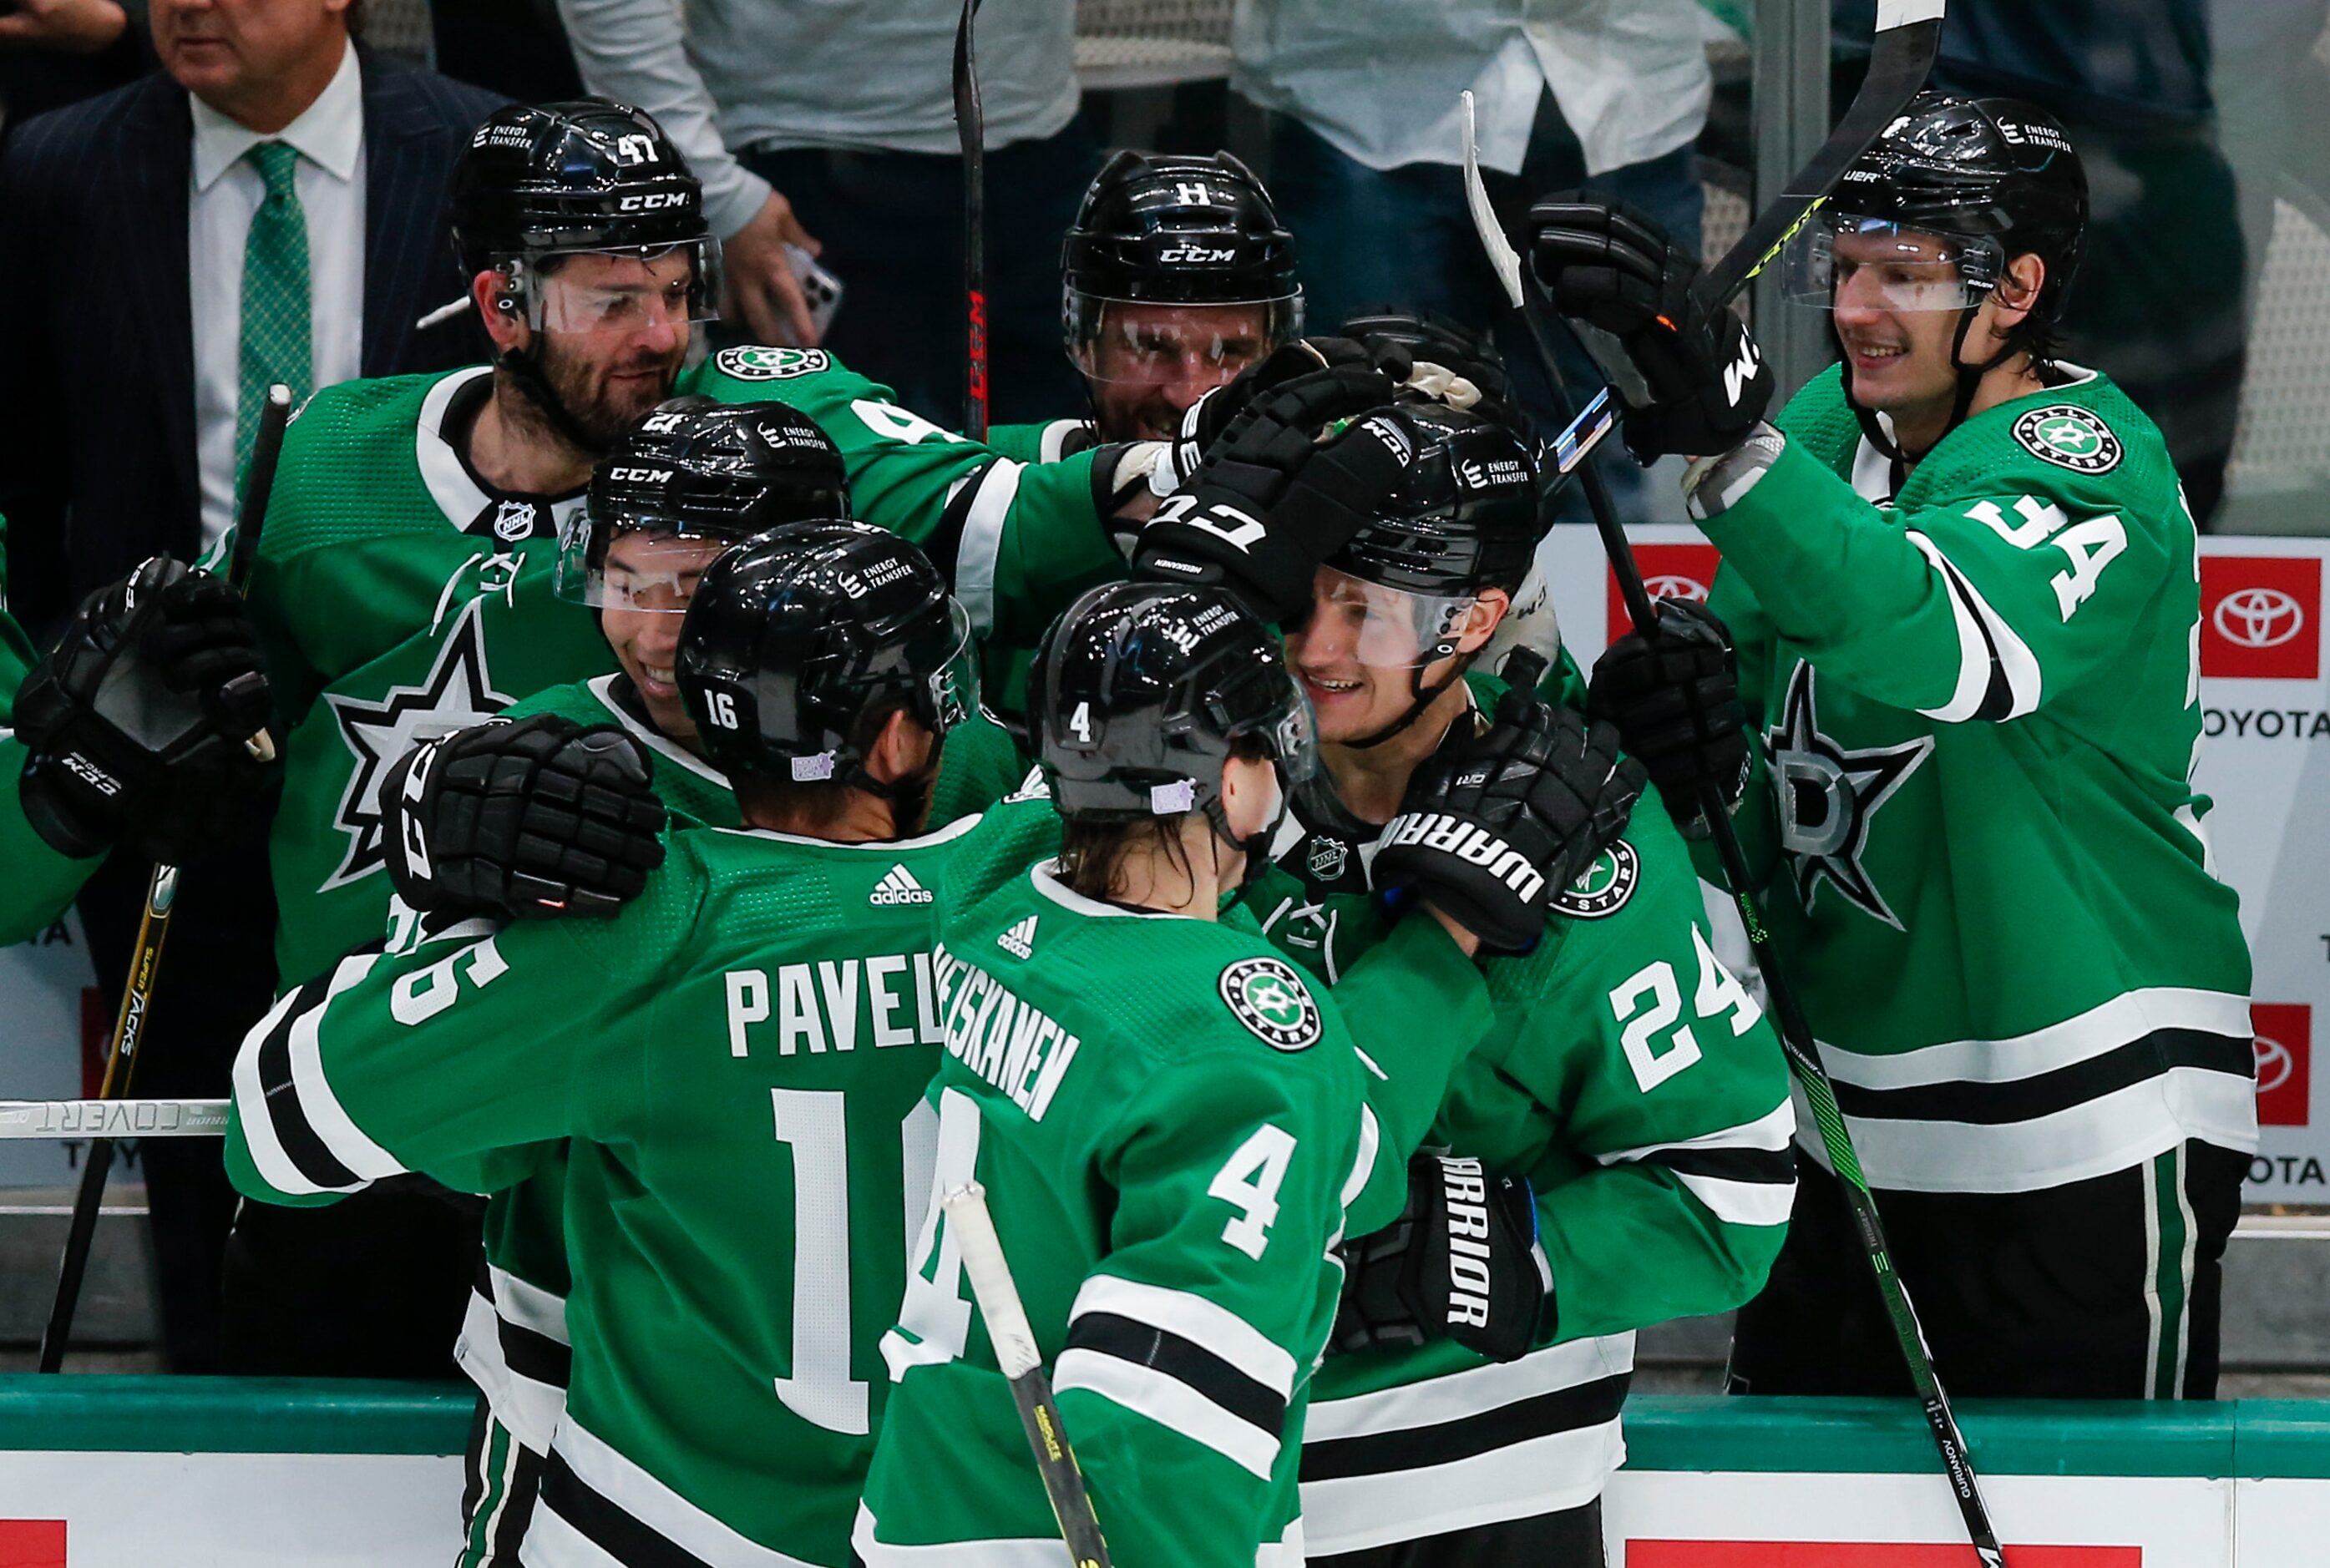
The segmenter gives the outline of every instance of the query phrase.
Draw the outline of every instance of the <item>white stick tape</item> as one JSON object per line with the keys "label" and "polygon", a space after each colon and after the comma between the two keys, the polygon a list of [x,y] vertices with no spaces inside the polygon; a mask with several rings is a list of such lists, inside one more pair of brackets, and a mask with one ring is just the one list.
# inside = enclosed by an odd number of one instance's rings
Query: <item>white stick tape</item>
{"label": "white stick tape", "polygon": [[1040,1366],[1040,1356],[980,1184],[973,1182],[950,1191],[942,1200],[942,1209],[992,1342],[1001,1371],[1014,1380]]}

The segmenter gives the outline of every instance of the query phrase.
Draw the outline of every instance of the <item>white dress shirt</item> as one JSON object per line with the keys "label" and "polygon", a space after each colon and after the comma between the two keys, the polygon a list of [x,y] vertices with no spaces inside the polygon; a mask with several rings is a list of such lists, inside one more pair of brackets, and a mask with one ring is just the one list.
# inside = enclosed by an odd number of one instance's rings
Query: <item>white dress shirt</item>
{"label": "white dress shirt", "polygon": [[1589,175],[1650,160],[1693,140],[1706,118],[1712,84],[1704,52],[1706,27],[1698,0],[1236,0],[1233,87],[1257,103],[1293,116],[1350,157],[1378,170],[1418,163],[1459,164],[1462,159],[1461,90],[1476,94],[1481,163],[1510,175],[1520,172],[1540,95],[1547,88],[1581,144]]}
{"label": "white dress shirt", "polygon": [[[558,9],[587,89],[647,109],[673,138],[703,184],[707,222],[725,238],[744,226],[765,204],[771,187],[737,163],[734,154],[756,146],[852,147],[951,156],[959,152],[952,100],[952,45],[961,0],[558,0]],[[987,148],[1051,137],[1071,121],[1078,103],[1072,0],[1009,0],[980,10],[975,40]]]}
{"label": "white dress shirt", "polygon": [[263,141],[280,140],[301,154],[293,179],[307,228],[311,301],[311,371],[316,389],[357,376],[361,365],[365,212],[362,89],[356,53],[351,44],[324,92],[278,135],[270,137],[249,130],[197,99],[192,100],[193,135],[188,233],[194,356],[195,437],[205,546],[232,524],[234,503],[242,272],[250,227],[265,194],[264,181],[244,155]]}

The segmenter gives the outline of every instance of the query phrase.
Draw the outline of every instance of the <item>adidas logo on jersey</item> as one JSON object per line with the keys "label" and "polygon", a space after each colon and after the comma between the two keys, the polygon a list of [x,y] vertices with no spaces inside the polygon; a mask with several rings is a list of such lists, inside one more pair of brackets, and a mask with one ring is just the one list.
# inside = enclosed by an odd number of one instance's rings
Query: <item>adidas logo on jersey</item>
{"label": "adidas logo on jersey", "polygon": [[876,906],[930,904],[934,902],[934,895],[923,888],[902,863],[893,866],[869,895],[869,904]]}
{"label": "adidas logo on jersey", "polygon": [[998,945],[1005,950],[1023,959],[1030,959],[1032,952],[1032,941],[1039,917],[1036,915],[1031,915],[1017,922],[998,937]]}

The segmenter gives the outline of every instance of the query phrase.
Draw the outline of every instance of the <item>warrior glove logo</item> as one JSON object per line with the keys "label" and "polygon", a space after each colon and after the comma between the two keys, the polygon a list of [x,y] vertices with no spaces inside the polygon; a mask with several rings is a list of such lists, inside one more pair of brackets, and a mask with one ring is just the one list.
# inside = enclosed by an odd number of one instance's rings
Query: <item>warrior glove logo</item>
{"label": "warrior glove logo", "polygon": [[1252,958],[1234,962],[1223,970],[1218,982],[1219,994],[1239,1022],[1265,1043],[1283,1052],[1299,1052],[1316,1043],[1324,1029],[1320,1009],[1297,972],[1284,961],[1273,958]]}
{"label": "warrior glove logo", "polygon": [[1443,1191],[1446,1218],[1449,1281],[1446,1318],[1448,1325],[1483,1329],[1490,1327],[1491,1250],[1485,1175],[1477,1158],[1438,1157],[1443,1175]]}
{"label": "warrior glove logo", "polygon": [[1386,826],[1381,840],[1382,846],[1419,845],[1482,868],[1509,889],[1525,905],[1534,904],[1545,887],[1546,878],[1523,854],[1479,824],[1444,813],[1429,812],[1401,815]]}

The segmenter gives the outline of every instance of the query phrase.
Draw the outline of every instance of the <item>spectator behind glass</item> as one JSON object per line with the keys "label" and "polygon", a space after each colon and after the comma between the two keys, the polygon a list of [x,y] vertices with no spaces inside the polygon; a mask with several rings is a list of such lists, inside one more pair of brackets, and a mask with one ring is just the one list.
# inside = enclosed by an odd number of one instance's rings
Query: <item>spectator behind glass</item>
{"label": "spectator behind glass", "polygon": [[[2084,265],[2061,324],[2070,361],[2105,371],[2162,429],[2198,523],[2207,529],[2224,488],[2246,361],[2243,242],[2232,173],[2218,146],[2207,0],[1957,0],[1949,8],[1931,85],[1940,90],[2027,98],[2063,121],[2086,165],[2093,203]],[[1865,63],[1871,14],[1866,0],[1834,0],[1833,15],[1841,54]],[[1846,102],[1850,81],[1841,82],[1835,102]]]}
{"label": "spectator behind glass", "polygon": [[[707,215],[726,241],[727,327],[756,342],[816,342],[783,244],[800,244],[841,279],[847,292],[826,344],[854,368],[893,387],[905,407],[957,410],[963,400],[961,170],[950,88],[959,0],[559,0],[559,10],[589,89],[645,109],[667,128],[703,181]],[[986,135],[986,242],[994,417],[998,422],[1036,421],[1081,409],[1083,394],[1059,351],[1059,241],[1098,157],[1077,109],[1073,0],[1014,0],[982,10],[976,34]]]}
{"label": "spectator behind glass", "polygon": [[[1697,245],[1704,204],[1692,147],[1707,116],[1711,85],[1698,0],[1616,0],[1589,6],[1531,7],[1528,21],[1506,0],[1238,0],[1233,88],[1274,114],[1269,180],[1297,244],[1312,332],[1331,330],[1357,308],[1389,300],[1441,311],[1478,330],[1495,326],[1523,402],[1540,420],[1549,414],[1533,351],[1510,321],[1472,223],[1462,186],[1461,90],[1477,97],[1481,163],[1492,199],[1510,231],[1532,197],[1578,186],[1648,212],[1677,241]],[[1615,451],[1603,468],[1624,506],[1642,493],[1641,470]],[[1565,366],[1574,400],[1600,377],[1582,354]]]}
{"label": "spectator behind glass", "polygon": [[[496,99],[350,44],[347,0],[152,0],[150,36],[164,70],[14,128],[0,154],[0,278],[17,304],[0,316],[1,515],[8,518],[12,596],[19,617],[35,627],[155,553],[191,560],[232,518],[239,468],[267,380],[289,381],[298,394],[339,379],[452,367],[485,357],[472,320],[416,332],[415,318],[464,289],[447,237],[444,194],[453,157]],[[142,1051],[141,1091],[163,1096],[223,1097],[235,1044],[272,997],[272,901],[264,864],[264,823],[251,823],[188,870],[179,895],[166,994]],[[218,1361],[220,1258],[232,1203],[214,1146],[183,1139],[145,1151],[166,1346],[174,1367],[212,1371]],[[118,995],[145,882],[144,867],[115,862],[91,880],[80,902],[101,989]],[[344,1273],[337,1287],[355,1301],[384,1289],[384,1315],[398,1314],[399,1237],[390,1233],[364,1247],[384,1274]],[[260,1278],[249,1294],[298,1300],[298,1282]],[[443,1372],[450,1327],[429,1327],[430,1371]],[[392,1336],[372,1366],[393,1366]]]}

